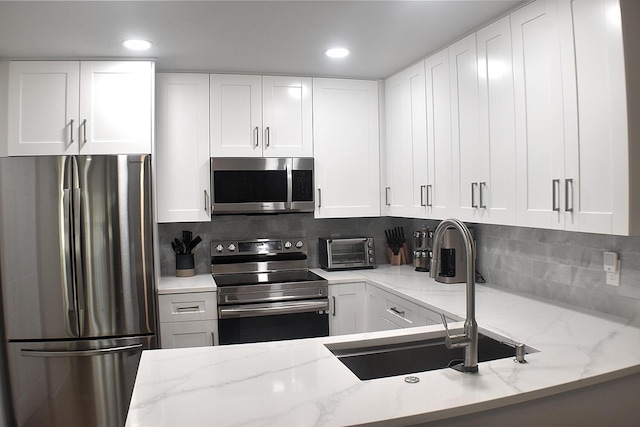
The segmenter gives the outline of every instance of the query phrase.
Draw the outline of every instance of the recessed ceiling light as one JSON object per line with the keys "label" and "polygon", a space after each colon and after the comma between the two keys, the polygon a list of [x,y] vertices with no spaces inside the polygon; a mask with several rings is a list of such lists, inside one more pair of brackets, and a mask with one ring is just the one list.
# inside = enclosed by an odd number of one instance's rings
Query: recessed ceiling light
{"label": "recessed ceiling light", "polygon": [[345,48],[332,48],[325,51],[326,55],[331,58],[343,58],[349,55],[349,50]]}
{"label": "recessed ceiling light", "polygon": [[152,43],[148,41],[144,40],[127,40],[122,43],[124,47],[125,47],[132,50],[145,50],[149,49],[152,45]]}

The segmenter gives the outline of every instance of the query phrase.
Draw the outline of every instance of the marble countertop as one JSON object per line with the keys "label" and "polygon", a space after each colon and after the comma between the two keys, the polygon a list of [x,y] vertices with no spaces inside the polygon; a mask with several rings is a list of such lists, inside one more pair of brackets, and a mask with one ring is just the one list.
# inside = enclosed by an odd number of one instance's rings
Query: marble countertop
{"label": "marble countertop", "polygon": [[[279,342],[182,349],[143,351],[126,425],[130,427],[145,426],[338,426],[377,423],[388,425],[404,425],[443,419],[539,398],[640,372],[640,328],[622,319],[576,308],[537,300],[478,284],[476,295],[477,320],[480,328],[526,344],[540,351],[526,355],[528,364],[515,364],[510,358],[479,363],[479,374],[465,374],[448,369],[418,373],[419,384],[407,384],[403,376],[361,381],[326,348],[324,344],[376,339],[399,340],[404,335],[442,335],[442,325],[429,326],[400,330]],[[407,299],[461,318],[465,312],[465,284],[440,284],[407,266],[382,266],[377,269],[342,272],[314,271],[328,279],[330,284],[360,281],[383,288]]]}
{"label": "marble countertop", "polygon": [[163,276],[158,280],[157,289],[157,293],[161,295],[164,294],[187,293],[200,292],[217,292],[217,287],[211,274],[201,274],[190,277],[185,277]]}

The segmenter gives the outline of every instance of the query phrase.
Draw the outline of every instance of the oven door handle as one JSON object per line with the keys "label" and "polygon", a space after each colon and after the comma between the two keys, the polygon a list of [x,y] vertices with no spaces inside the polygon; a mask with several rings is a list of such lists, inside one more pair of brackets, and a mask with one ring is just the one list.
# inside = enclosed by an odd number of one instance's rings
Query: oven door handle
{"label": "oven door handle", "polygon": [[298,301],[286,303],[256,304],[252,304],[233,306],[219,307],[219,319],[255,317],[284,314],[290,314],[329,310],[329,304],[327,299],[313,301]]}

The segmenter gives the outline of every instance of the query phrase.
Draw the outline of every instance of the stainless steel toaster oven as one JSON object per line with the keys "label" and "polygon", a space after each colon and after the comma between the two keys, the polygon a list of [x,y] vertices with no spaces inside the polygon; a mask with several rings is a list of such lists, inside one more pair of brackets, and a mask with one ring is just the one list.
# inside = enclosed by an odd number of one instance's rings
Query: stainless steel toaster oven
{"label": "stainless steel toaster oven", "polygon": [[360,268],[376,268],[376,263],[374,241],[373,237],[355,237],[351,238],[319,238],[319,249],[320,267],[326,270],[357,269]]}

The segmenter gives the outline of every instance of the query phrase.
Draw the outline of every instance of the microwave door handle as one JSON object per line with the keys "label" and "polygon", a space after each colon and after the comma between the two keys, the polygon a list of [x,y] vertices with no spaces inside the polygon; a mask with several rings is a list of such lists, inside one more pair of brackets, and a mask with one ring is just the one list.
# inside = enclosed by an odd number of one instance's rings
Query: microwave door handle
{"label": "microwave door handle", "polygon": [[287,196],[286,209],[292,209],[293,190],[292,163],[292,158],[288,158],[286,163],[287,183]]}

